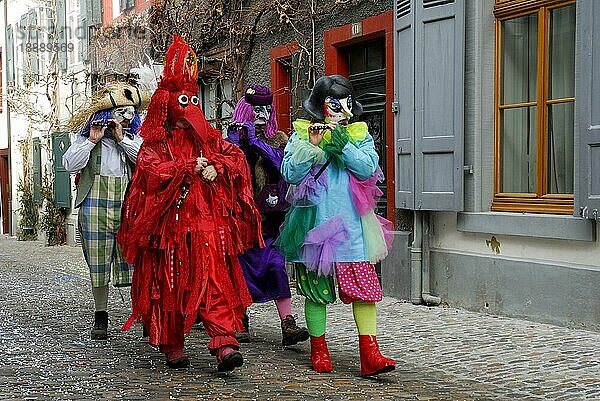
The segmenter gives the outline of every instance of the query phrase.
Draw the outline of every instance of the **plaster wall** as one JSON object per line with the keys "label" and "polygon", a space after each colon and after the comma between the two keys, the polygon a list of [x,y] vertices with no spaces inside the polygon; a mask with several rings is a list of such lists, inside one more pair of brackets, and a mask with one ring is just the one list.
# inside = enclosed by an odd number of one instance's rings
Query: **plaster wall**
{"label": "plaster wall", "polygon": [[[335,14],[316,17],[314,34],[315,44],[315,65],[317,78],[324,74],[324,32],[329,29],[361,21],[366,18],[386,12],[393,8],[393,3],[388,0],[383,1],[361,0],[345,6],[336,8]],[[244,75],[246,86],[257,82],[266,85],[271,85],[270,69],[264,67],[269,65],[270,59],[270,49],[279,46],[284,45],[296,40],[303,44],[303,40],[291,29],[286,29],[286,25],[281,24],[282,30],[272,35],[262,35],[257,38],[255,47]],[[308,35],[305,39],[311,38],[312,32],[310,21],[306,21],[299,25],[300,30]]]}

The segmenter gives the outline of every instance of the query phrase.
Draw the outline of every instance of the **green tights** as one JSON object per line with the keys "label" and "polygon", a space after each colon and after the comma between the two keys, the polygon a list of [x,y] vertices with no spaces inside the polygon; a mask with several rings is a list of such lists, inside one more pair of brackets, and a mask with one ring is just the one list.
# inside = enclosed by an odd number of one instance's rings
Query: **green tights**
{"label": "green tights", "polygon": [[[355,301],[352,303],[354,319],[358,330],[359,335],[376,335],[376,307],[374,302]],[[325,334],[326,328],[326,305],[313,302],[309,298],[305,298],[305,317],[308,330],[310,335],[314,337],[319,337]]]}

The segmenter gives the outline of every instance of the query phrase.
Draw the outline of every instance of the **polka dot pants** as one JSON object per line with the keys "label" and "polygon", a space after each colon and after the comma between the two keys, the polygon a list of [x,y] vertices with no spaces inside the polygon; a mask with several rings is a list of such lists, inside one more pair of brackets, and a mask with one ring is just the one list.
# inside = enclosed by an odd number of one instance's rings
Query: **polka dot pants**
{"label": "polka dot pants", "polygon": [[336,268],[339,291],[339,297],[342,302],[347,304],[359,300],[370,302],[377,302],[382,300],[382,292],[380,284],[376,274],[374,265],[366,261],[361,262],[340,262],[336,263]]}

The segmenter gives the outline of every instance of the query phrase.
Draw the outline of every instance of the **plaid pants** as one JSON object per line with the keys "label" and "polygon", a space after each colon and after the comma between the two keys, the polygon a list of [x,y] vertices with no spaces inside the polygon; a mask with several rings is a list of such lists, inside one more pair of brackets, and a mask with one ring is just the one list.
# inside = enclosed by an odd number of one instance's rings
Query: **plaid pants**
{"label": "plaid pants", "polygon": [[113,286],[125,286],[130,285],[133,272],[133,266],[127,264],[116,240],[116,235],[121,223],[121,208],[128,180],[126,176],[122,177],[113,177],[96,175],[90,192],[80,207],[78,222],[84,256],[90,270],[92,287],[99,287],[107,285],[110,281],[111,268],[112,266]]}

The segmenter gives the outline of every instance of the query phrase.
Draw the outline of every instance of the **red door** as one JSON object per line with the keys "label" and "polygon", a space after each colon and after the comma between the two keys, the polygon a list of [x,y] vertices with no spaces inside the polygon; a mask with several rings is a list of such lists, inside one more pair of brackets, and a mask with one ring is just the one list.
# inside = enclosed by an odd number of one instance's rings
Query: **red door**
{"label": "red door", "polygon": [[11,211],[9,207],[11,191],[9,180],[8,149],[0,149],[0,186],[1,212],[3,233],[8,234],[10,233],[11,221]]}

